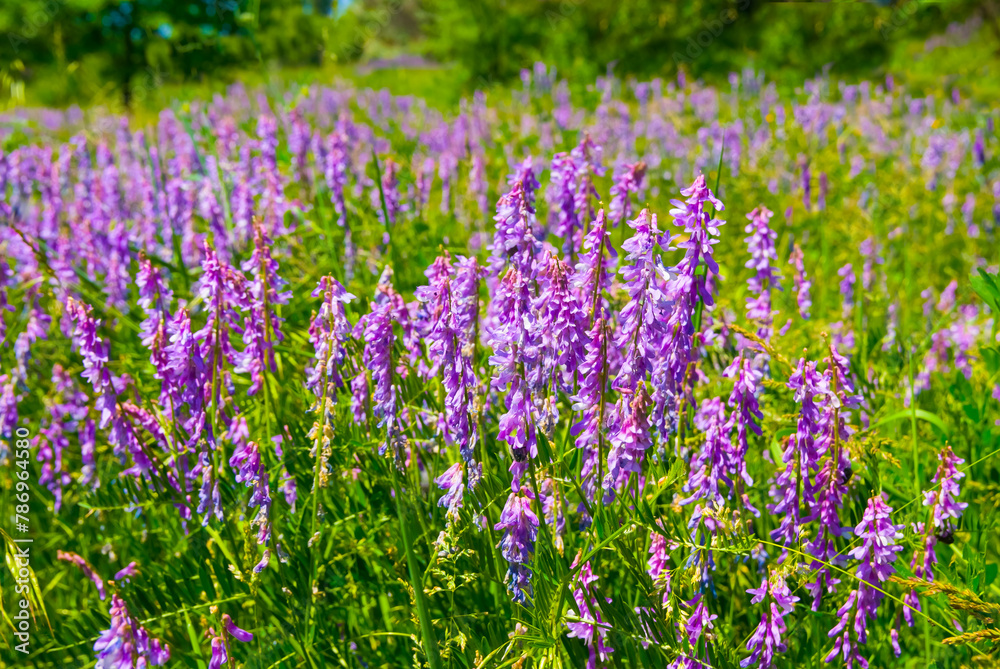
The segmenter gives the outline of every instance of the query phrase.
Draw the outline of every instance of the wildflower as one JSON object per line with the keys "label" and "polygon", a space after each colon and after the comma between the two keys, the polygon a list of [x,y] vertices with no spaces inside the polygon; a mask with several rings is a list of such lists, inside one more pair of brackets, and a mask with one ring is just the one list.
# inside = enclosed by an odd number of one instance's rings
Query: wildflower
{"label": "wildflower", "polygon": [[868,661],[861,656],[859,646],[866,643],[868,620],[875,620],[878,607],[883,597],[881,586],[895,571],[893,564],[902,548],[895,543],[902,536],[901,525],[892,525],[890,514],[892,510],[880,496],[870,498],[863,518],[854,531],[862,543],[850,552],[851,557],[861,561],[856,573],[859,580],[858,586],[850,592],[846,601],[837,613],[839,622],[827,635],[835,639],[833,648],[825,658],[825,662],[831,662],[840,654],[849,668],[856,662],[864,669],[868,667]]}
{"label": "wildflower", "polygon": [[[719,268],[713,257],[712,246],[718,243],[719,228],[724,222],[713,218],[707,209],[710,204],[717,213],[725,208],[707,186],[704,175],[699,175],[690,187],[681,191],[686,201],[670,200],[674,207],[671,211],[675,225],[683,226],[687,239],[677,245],[685,251],[685,256],[673,271],[675,275],[667,287],[667,299],[673,306],[666,320],[659,355],[661,369],[658,373],[657,392],[661,393],[664,401],[672,400],[679,406],[685,387],[692,383],[689,366],[694,360],[695,307],[700,299],[706,309],[714,305],[714,301],[705,279],[709,276],[718,274]],[[703,263],[706,274],[698,277],[697,270]]]}
{"label": "wildflower", "polygon": [[602,318],[598,318],[589,332],[585,358],[579,368],[580,385],[577,394],[573,396],[572,410],[581,412],[580,420],[571,427],[571,432],[575,437],[575,447],[582,449],[581,487],[588,501],[592,501],[598,482],[597,472],[607,420],[605,412],[605,389],[609,371],[607,367],[609,326]]}
{"label": "wildflower", "polygon": [[796,296],[800,316],[806,320],[810,317],[809,311],[812,304],[810,294],[812,282],[808,280],[803,263],[804,257],[801,247],[796,243],[789,258],[789,263],[793,265],[794,270],[793,275],[793,279],[796,289]]}
{"label": "wildflower", "polygon": [[[746,469],[746,461],[748,449],[748,430],[759,436],[763,433],[757,421],[764,421],[756,396],[757,386],[760,374],[753,370],[751,360],[746,357],[738,357],[723,371],[723,376],[735,378],[733,390],[728,401],[728,405],[732,411],[727,422],[726,432],[736,428],[736,446],[732,454],[733,476],[739,480],[737,484],[742,488],[742,484],[753,485],[753,481]],[[756,515],[760,515],[749,503],[747,496],[743,493],[742,501]]]}
{"label": "wildflower", "polygon": [[[937,455],[940,463],[932,481],[938,484],[935,488],[924,492],[924,506],[930,508],[928,521],[919,525],[922,531],[921,544],[914,553],[910,564],[915,576],[931,582],[935,579],[933,568],[937,562],[936,549],[937,542],[950,543],[954,540],[954,526],[952,521],[959,519],[969,504],[957,501],[960,495],[960,481],[965,475],[956,467],[965,461],[956,456],[949,445]],[[903,609],[903,615],[908,625],[913,626],[912,609],[921,610],[919,599],[913,590],[904,596],[904,603],[908,605]]]}
{"label": "wildflower", "polygon": [[572,281],[577,290],[582,308],[594,319],[601,315],[606,317],[609,315],[601,297],[603,291],[608,291],[611,287],[617,255],[616,251],[610,240],[610,236],[607,230],[604,209],[597,212],[597,217],[584,239],[579,261],[575,268]]}
{"label": "wildflower", "polygon": [[327,404],[324,410],[336,402],[337,390],[345,385],[339,369],[345,362],[347,354],[345,346],[351,332],[351,327],[345,312],[345,306],[357,298],[350,293],[335,279],[330,276],[323,276],[319,281],[316,288],[311,292],[311,297],[323,297],[319,311],[310,321],[309,339],[314,349],[315,356],[306,367],[306,386],[317,398],[317,406],[325,395]]}
{"label": "wildflower", "polygon": [[634,473],[636,496],[641,487],[642,464],[647,450],[652,446],[648,417],[649,397],[644,384],[640,384],[636,389],[623,415],[616,431],[611,438],[607,464],[607,472],[604,477],[603,486],[606,491],[619,490],[628,485]]}
{"label": "wildflower", "polygon": [[532,414],[531,389],[527,380],[537,362],[538,350],[534,337],[536,331],[530,309],[530,295],[527,281],[516,266],[510,268],[501,280],[495,299],[501,319],[491,338],[490,344],[494,351],[488,362],[496,371],[491,383],[492,389],[500,391],[510,387],[505,399],[506,412],[500,417],[497,438],[507,443],[511,452],[512,489],[518,491],[523,473],[528,469],[529,460],[537,456],[535,423]]}
{"label": "wildflower", "polygon": [[762,204],[746,216],[751,221],[744,230],[751,235],[746,238],[751,258],[745,265],[756,272],[747,282],[752,296],[747,299],[747,319],[760,322],[757,334],[765,341],[769,341],[773,332],[773,317],[771,293],[775,288],[781,289],[779,281],[781,277],[774,267],[777,257],[774,244],[778,234],[769,228],[769,222],[773,214]]}
{"label": "wildflower", "polygon": [[501,515],[499,522],[494,526],[494,530],[503,530],[503,536],[498,545],[504,558],[509,564],[507,575],[505,580],[515,602],[522,604],[533,595],[531,580],[532,574],[529,564],[534,549],[538,527],[538,519],[531,507],[534,496],[528,489],[510,493]]}
{"label": "wildflower", "polygon": [[252,278],[247,287],[247,301],[248,313],[244,320],[243,339],[246,346],[234,371],[238,373],[250,372],[252,382],[247,394],[252,395],[258,392],[263,382],[263,371],[275,372],[274,345],[285,340],[279,325],[284,320],[276,314],[276,306],[287,304],[291,297],[291,292],[283,289],[287,284],[278,273],[278,265],[271,255],[271,240],[259,222],[254,223],[254,249],[250,259],[242,264],[243,271],[248,272]]}
{"label": "wildflower", "polygon": [[760,587],[756,589],[751,588],[746,591],[753,596],[750,603],[757,604],[768,600],[760,622],[746,645],[747,650],[753,652],[750,656],[741,661],[741,667],[747,667],[755,663],[760,669],[767,669],[774,666],[774,654],[785,652],[786,646],[781,639],[782,634],[786,631],[785,616],[791,614],[799,598],[792,595],[782,575],[773,572],[769,577],[762,580]]}
{"label": "wildflower", "polygon": [[609,207],[609,216],[612,228],[616,228],[624,221],[630,217],[632,212],[631,195],[636,194],[640,191],[647,166],[645,162],[640,161],[633,164],[624,165],[615,178],[610,191],[611,199]]}
{"label": "wildflower", "polygon": [[372,393],[372,408],[377,421],[377,428],[385,428],[385,436],[379,448],[379,455],[385,455],[387,449],[392,446],[395,459],[402,457],[397,449],[401,437],[397,417],[397,388],[393,381],[392,349],[395,336],[393,332],[393,304],[387,300],[380,304],[373,302],[364,327],[364,342],[363,361],[367,369],[371,370],[372,381],[374,386]]}
{"label": "wildflower", "polygon": [[510,261],[524,273],[530,276],[537,243],[535,235],[536,227],[534,202],[535,192],[539,185],[534,175],[530,157],[518,165],[508,182],[511,189],[498,200],[495,214],[496,230],[492,247],[491,268],[496,275]]}
{"label": "wildflower", "polygon": [[462,463],[456,462],[435,479],[435,482],[440,489],[446,491],[439,500],[437,505],[447,507],[447,514],[449,518],[457,518],[458,510],[462,507],[463,489],[463,478]]}
{"label": "wildflower", "polygon": [[[90,564],[82,557],[74,553],[57,550],[57,559],[72,563],[79,567],[84,574],[93,582],[97,589],[99,596],[102,601],[106,598],[106,591],[103,579],[98,575]],[[118,575],[115,576],[116,580],[118,580]]]}
{"label": "wildflower", "polygon": [[95,669],[141,669],[148,665],[157,666],[165,664],[169,660],[170,654],[169,647],[158,639],[152,638],[136,619],[132,617],[124,601],[116,594],[112,594],[110,611],[111,621],[109,629],[101,633],[93,647],[97,658]]}
{"label": "wildflower", "polygon": [[[612,626],[603,619],[593,585],[599,578],[593,574],[590,562],[585,562],[577,571],[570,586],[578,612],[579,621],[570,621],[566,623],[569,630],[567,637],[581,639],[588,647],[589,657],[586,669],[596,669],[599,661],[606,662],[615,650],[607,645],[606,640]],[[579,553],[571,566],[577,568],[581,556]]]}

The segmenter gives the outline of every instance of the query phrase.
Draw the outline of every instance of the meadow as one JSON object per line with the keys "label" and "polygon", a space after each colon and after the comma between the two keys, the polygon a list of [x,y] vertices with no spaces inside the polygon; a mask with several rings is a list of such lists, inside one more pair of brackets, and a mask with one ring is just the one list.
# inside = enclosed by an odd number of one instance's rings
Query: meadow
{"label": "meadow", "polygon": [[0,167],[0,451],[6,569],[1,582],[3,656],[10,666],[217,667],[979,667],[997,663],[1000,352],[996,335],[1000,163],[995,106],[956,87],[917,90],[889,77],[853,82],[818,76],[786,92],[749,68],[717,88],[695,80],[603,77],[574,87],[539,63],[513,87],[489,87],[444,110],[418,97],[341,84],[229,89],[165,109],[150,123],[93,111],[33,110],[7,115]]}

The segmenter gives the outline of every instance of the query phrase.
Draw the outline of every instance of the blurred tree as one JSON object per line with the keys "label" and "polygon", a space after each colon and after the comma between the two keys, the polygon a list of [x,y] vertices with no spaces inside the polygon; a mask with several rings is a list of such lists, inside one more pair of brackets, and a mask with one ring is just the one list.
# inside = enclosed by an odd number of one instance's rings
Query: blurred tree
{"label": "blurred tree", "polygon": [[893,41],[923,37],[979,10],[1000,35],[995,0],[951,0],[939,4],[913,0],[874,0],[870,2],[780,3],[757,0],[693,0],[678,4],[657,0],[389,0],[305,0],[0,0],[0,100],[23,103],[26,86],[42,103],[59,105],[75,101],[106,104],[115,97],[124,107],[162,79],[229,78],[240,71],[270,64],[295,67],[421,53],[445,63],[458,63],[469,88],[510,81],[539,60],[555,66],[562,75],[590,79],[610,68],[619,74],[674,76],[680,68],[695,76],[721,76],[750,65],[766,70],[770,76],[799,80],[827,67],[840,74],[868,72],[888,58]]}

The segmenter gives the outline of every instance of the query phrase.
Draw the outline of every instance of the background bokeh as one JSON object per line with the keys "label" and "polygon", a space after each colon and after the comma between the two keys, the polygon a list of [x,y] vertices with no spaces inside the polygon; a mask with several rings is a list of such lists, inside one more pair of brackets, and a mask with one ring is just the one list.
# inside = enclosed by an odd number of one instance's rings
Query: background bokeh
{"label": "background bokeh", "polygon": [[[439,103],[448,105],[470,90],[517,81],[520,71],[538,61],[547,62],[572,81],[590,81],[602,74],[673,77],[679,69],[711,81],[748,66],[767,72],[770,79],[790,85],[827,68],[833,75],[860,76],[896,67],[934,78],[947,76],[996,81],[990,60],[1000,43],[994,0],[870,2],[764,2],[760,0],[696,0],[691,2],[558,0],[358,0],[338,3],[334,0],[1,0],[0,11],[0,102],[10,106],[119,105],[158,108],[189,89],[219,88],[234,81],[321,80],[335,76],[376,77],[376,83],[434,93]],[[969,35],[983,35],[982,57],[963,58],[954,63],[915,63],[913,46],[953,25],[964,25]]]}

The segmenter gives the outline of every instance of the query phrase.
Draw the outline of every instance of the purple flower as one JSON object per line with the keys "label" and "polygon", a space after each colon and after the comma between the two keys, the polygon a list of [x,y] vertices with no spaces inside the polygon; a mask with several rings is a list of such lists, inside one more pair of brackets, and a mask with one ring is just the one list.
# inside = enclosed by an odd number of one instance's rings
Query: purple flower
{"label": "purple flower", "polygon": [[[930,509],[928,522],[919,524],[922,533],[921,544],[914,553],[910,564],[915,576],[932,582],[935,578],[933,569],[937,561],[935,548],[938,542],[951,543],[954,539],[954,526],[952,522],[960,517],[969,504],[957,501],[960,494],[960,480],[965,475],[956,467],[965,461],[954,454],[950,446],[946,446],[938,455],[940,464],[932,481],[938,484],[935,488],[924,492],[924,506]],[[919,600],[915,592],[911,590],[904,598],[904,602],[909,605],[903,609],[903,615],[908,625],[913,626],[912,609],[921,610]]]}
{"label": "purple flower", "polygon": [[138,574],[137,563],[132,560],[127,566],[116,573],[114,577],[114,581],[122,581],[129,582],[130,578]]}
{"label": "purple flower", "polygon": [[311,292],[311,297],[323,297],[318,313],[310,320],[309,339],[314,349],[314,357],[306,367],[306,386],[318,399],[313,408],[320,409],[319,404],[326,397],[326,406],[321,408],[326,411],[336,403],[337,390],[345,385],[339,369],[346,360],[347,354],[345,346],[351,334],[351,327],[345,312],[345,306],[357,298],[347,291],[337,280],[330,276],[323,276],[319,281],[316,288]]}
{"label": "purple flower", "polygon": [[573,149],[572,154],[560,153],[553,158],[551,173],[551,184],[547,192],[550,208],[551,226],[555,235],[564,240],[563,249],[564,254],[572,258],[580,247],[580,232],[593,217],[591,198],[600,198],[593,184],[593,176],[603,174],[604,170],[600,163],[601,149],[594,144],[589,135],[585,135],[579,146]]}
{"label": "purple flower", "polygon": [[[683,626],[684,635],[688,644],[694,651],[694,656],[681,655],[669,665],[670,669],[706,669],[713,665],[708,653],[709,644],[709,634],[714,627],[713,622],[718,616],[709,612],[703,596],[699,594],[687,606],[694,606]],[[701,646],[705,649],[700,658],[698,650]]]}
{"label": "purple flower", "polygon": [[838,274],[842,279],[839,285],[840,292],[842,297],[842,317],[846,319],[850,316],[854,303],[854,297],[856,278],[852,265],[849,263],[838,269]]}
{"label": "purple flower", "polygon": [[627,254],[626,259],[632,263],[619,269],[630,299],[619,314],[620,332],[615,344],[625,356],[613,385],[618,390],[632,391],[651,369],[661,335],[664,298],[657,270],[655,251],[658,244],[662,244],[662,234],[657,226],[657,217],[644,209],[636,219],[628,223],[635,231],[634,235],[622,245]]}
{"label": "purple flower", "polygon": [[783,618],[790,614],[799,598],[792,595],[782,575],[772,572],[770,576],[762,581],[758,589],[749,588],[746,592],[753,595],[751,603],[758,604],[767,600],[766,607],[759,623],[745,647],[753,654],[741,661],[741,667],[755,665],[761,669],[768,669],[774,665],[774,657],[776,653],[782,653],[787,649],[781,638],[787,628]]}
{"label": "purple flower", "polygon": [[565,255],[571,256],[577,248],[577,232],[583,228],[580,214],[575,208],[576,172],[577,168],[569,153],[562,152],[555,155],[552,161],[550,175],[550,184],[545,193],[550,205],[550,230],[558,237],[564,240],[563,251]]}
{"label": "purple flower", "polygon": [[458,514],[458,509],[462,508],[463,496],[463,468],[461,462],[456,462],[434,480],[439,489],[446,491],[438,501],[439,506],[447,507],[447,514],[449,518],[457,518]]}
{"label": "purple flower", "polygon": [[242,629],[235,625],[228,614],[223,614],[222,618],[224,627],[229,634],[241,642],[250,642],[253,638],[253,634]]}
{"label": "purple flower", "polygon": [[116,594],[112,594],[110,611],[111,621],[109,629],[101,633],[93,648],[98,659],[94,669],[141,669],[148,665],[157,666],[165,664],[169,660],[170,654],[169,647],[158,639],[152,638],[136,619],[131,616],[124,601]]}
{"label": "purple flower", "polygon": [[583,344],[586,328],[586,315],[578,299],[577,293],[571,289],[572,269],[549,249],[544,254],[538,266],[537,279],[537,296],[532,302],[532,310],[535,315],[535,340],[538,345],[538,364],[535,369],[536,377],[530,380],[533,390],[538,390],[547,386],[554,392],[572,390],[577,368],[584,358]]}
{"label": "purple flower", "polygon": [[[226,365],[237,366],[241,361],[240,353],[232,346],[231,334],[243,332],[238,312],[247,310],[250,306],[245,277],[242,273],[220,260],[212,247],[206,244],[202,265],[203,273],[195,290],[205,306],[207,319],[204,327],[192,335],[199,346],[199,353],[206,366],[206,376],[210,379],[217,379],[226,373]],[[219,412],[221,400],[221,384],[211,384],[207,398],[215,413]]]}
{"label": "purple flower", "polygon": [[[385,226],[394,226],[399,216],[406,208],[406,204],[402,202],[399,190],[398,172],[400,168],[398,164],[391,159],[386,159],[381,168],[381,191],[377,188],[371,192],[372,207],[376,210],[380,222]],[[384,219],[388,215],[388,222]],[[383,210],[383,197],[384,199],[384,213]]]}
{"label": "purple flower", "polygon": [[[713,218],[708,209],[710,204],[715,212],[722,211],[724,207],[707,186],[704,175],[699,175],[690,188],[680,190],[686,201],[670,200],[674,207],[671,211],[675,225],[683,226],[688,239],[678,244],[678,248],[685,249],[685,256],[673,271],[675,275],[667,287],[667,299],[674,304],[665,323],[655,383],[663,399],[657,398],[658,409],[663,403],[679,403],[685,389],[694,384],[689,368],[694,359],[694,319],[697,302],[701,301],[709,309],[714,303],[706,278],[718,274],[719,268],[713,257],[712,246],[718,243],[719,228],[724,222]],[[706,269],[705,275],[699,276],[696,271],[702,263]]]}
{"label": "purple flower", "polygon": [[498,523],[494,526],[494,530],[503,530],[503,536],[498,545],[504,558],[509,564],[507,575],[505,580],[514,602],[521,603],[533,596],[531,581],[532,574],[529,564],[533,552],[538,529],[538,519],[531,507],[533,496],[529,489],[510,493]]}
{"label": "purple flower", "polygon": [[247,298],[249,311],[244,320],[243,339],[246,346],[234,371],[238,373],[250,373],[252,382],[247,394],[252,395],[258,392],[263,382],[263,371],[275,372],[274,345],[285,340],[279,325],[283,320],[276,313],[276,306],[287,304],[291,297],[291,291],[282,290],[287,283],[278,275],[278,265],[271,255],[272,241],[258,222],[254,224],[254,249],[250,259],[243,263],[242,269],[252,277],[247,288]]}
{"label": "purple flower", "polygon": [[421,209],[426,206],[429,200],[434,178],[435,168],[435,162],[433,158],[425,156],[422,160],[414,155],[414,165],[413,169],[418,196],[417,203],[417,208]]}
{"label": "purple flower", "polygon": [[440,373],[445,391],[444,412],[444,431],[447,441],[458,445],[463,459],[469,466],[470,489],[478,483],[480,467],[474,460],[474,451],[478,438],[478,431],[472,415],[475,409],[474,393],[477,383],[473,373],[471,356],[463,354],[464,333],[458,329],[453,292],[453,278],[454,274],[449,255],[439,257],[425,273],[431,285],[419,287],[414,295],[423,303],[423,322],[419,324],[422,336],[427,344],[427,357],[432,366],[427,372],[428,376]]}
{"label": "purple flower", "polygon": [[[746,460],[748,449],[748,429],[758,436],[762,434],[761,428],[756,421],[763,421],[763,415],[760,410],[756,395],[757,389],[756,384],[761,374],[753,369],[752,362],[747,356],[735,359],[723,372],[723,376],[735,378],[733,390],[728,401],[728,405],[732,411],[726,427],[728,432],[735,426],[737,431],[737,440],[733,455],[734,474],[748,486],[754,485],[752,479],[746,471]],[[745,504],[750,503],[744,499]]]}
{"label": "purple flower", "polygon": [[575,446],[582,449],[581,487],[588,501],[593,501],[597,483],[597,472],[607,420],[604,394],[607,386],[608,368],[608,347],[609,325],[601,318],[597,318],[588,335],[589,344],[585,347],[586,355],[578,369],[580,381],[578,392],[572,399],[572,410],[581,412],[581,418],[572,428],[571,432],[576,437]]}
{"label": "purple flower", "polygon": [[[84,574],[93,582],[97,589],[99,596],[102,601],[106,598],[106,591],[103,579],[98,575],[90,564],[82,557],[74,553],[57,550],[57,559],[72,563],[79,567]],[[119,576],[116,575],[116,581]]]}
{"label": "purple flower", "polygon": [[744,230],[751,235],[745,238],[751,258],[745,265],[756,272],[747,282],[752,296],[747,299],[747,318],[761,323],[756,334],[766,341],[770,341],[773,331],[773,317],[771,291],[776,288],[780,290],[780,275],[775,268],[777,257],[774,244],[778,234],[769,228],[769,221],[773,215],[767,208],[761,205],[746,216],[751,221]]}
{"label": "purple flower", "polygon": [[597,212],[597,217],[583,241],[583,249],[573,275],[573,283],[577,290],[582,307],[592,319],[602,316],[607,317],[609,313],[602,299],[602,291],[610,291],[617,258],[617,253],[611,241],[606,225],[604,210],[602,209]]}
{"label": "purple flower", "polygon": [[379,447],[379,454],[384,455],[389,447],[393,447],[393,455],[397,460],[402,457],[398,450],[402,437],[398,424],[397,407],[397,388],[393,381],[393,373],[392,350],[395,337],[393,330],[393,305],[391,301],[385,301],[381,303],[371,302],[371,310],[364,323],[364,339],[363,362],[366,368],[370,370],[373,385],[372,394],[372,409],[377,421],[377,428],[385,428],[385,435]]}
{"label": "purple flower", "polygon": [[533,274],[531,270],[534,256],[538,243],[535,236],[536,229],[535,212],[535,192],[539,186],[532,169],[530,156],[519,165],[508,181],[510,188],[497,202],[495,220],[496,224],[490,266],[495,275],[510,261],[529,277]]}
{"label": "purple flower", "polygon": [[469,176],[468,185],[469,193],[474,197],[477,207],[476,218],[484,217],[488,216],[489,206],[488,183],[485,171],[485,165],[483,156],[478,153],[473,153]]}
{"label": "purple flower", "polygon": [[854,531],[862,543],[850,552],[851,557],[860,561],[856,574],[860,581],[856,589],[852,590],[845,603],[837,612],[839,622],[827,635],[835,639],[833,648],[824,659],[828,664],[840,654],[849,668],[855,662],[864,669],[868,667],[868,661],[861,656],[859,646],[867,642],[867,622],[876,618],[877,609],[883,597],[881,586],[895,571],[893,564],[902,548],[895,543],[902,536],[901,525],[893,525],[890,516],[892,509],[886,505],[881,495],[870,498],[862,520]]}
{"label": "purple flower", "polygon": [[100,428],[110,427],[108,439],[113,446],[115,454],[124,462],[127,454],[131,455],[134,465],[125,472],[129,474],[143,473],[151,469],[152,464],[143,444],[125,413],[118,408],[117,395],[124,390],[125,380],[112,374],[108,368],[109,347],[97,333],[101,321],[92,317],[92,308],[69,298],[67,311],[74,326],[72,336],[75,347],[84,359],[83,377],[90,382],[97,396],[94,407],[100,414]]}
{"label": "purple flower", "polygon": [[516,492],[520,489],[521,477],[528,467],[529,460],[537,455],[535,423],[532,414],[531,389],[527,381],[537,360],[537,344],[535,340],[529,283],[516,266],[510,268],[501,280],[494,301],[500,319],[492,334],[490,345],[494,351],[488,362],[496,369],[490,385],[497,392],[510,388],[505,399],[506,412],[500,416],[497,438],[507,443],[511,452],[512,489]]}
{"label": "purple flower", "polygon": [[344,189],[348,181],[349,163],[348,137],[339,131],[334,131],[327,137],[326,150],[322,167],[325,180],[330,192],[331,200],[338,217],[338,224],[342,227],[346,227],[346,206],[344,196]]}
{"label": "purple flower", "polygon": [[[566,622],[569,631],[567,637],[581,639],[588,646],[589,656],[586,669],[596,669],[599,661],[606,662],[614,649],[605,644],[612,625],[604,621],[596,593],[597,588],[591,587],[599,579],[593,573],[589,562],[582,565],[574,576],[571,588],[578,613],[579,621]],[[573,564],[574,569],[577,565],[581,556],[579,553]]]}
{"label": "purple flower", "polygon": [[268,517],[271,502],[268,473],[262,462],[258,444],[245,438],[246,430],[245,420],[241,418],[233,424],[238,425],[239,435],[231,438],[234,443],[233,453],[229,460],[229,464],[236,472],[235,479],[237,483],[242,483],[252,491],[248,507],[259,507],[259,512],[253,523],[259,526],[258,542],[262,545],[268,544],[270,533]]}
{"label": "purple flower", "polygon": [[55,511],[60,510],[62,499],[62,489],[72,481],[71,476],[64,468],[64,455],[70,445],[69,434],[73,432],[82,432],[81,425],[89,412],[87,395],[79,390],[73,377],[58,364],[54,364],[52,372],[52,391],[47,401],[49,413],[49,419],[43,423],[37,443],[38,451],[37,460],[43,463],[39,483],[46,486],[53,494]]}
{"label": "purple flower", "polygon": [[670,566],[670,557],[669,553],[670,545],[666,536],[653,530],[650,534],[650,546],[648,550],[649,556],[647,562],[647,572],[652,580],[658,592],[662,588],[662,604],[665,608],[669,603],[672,582]]}
{"label": "purple flower", "polygon": [[624,395],[620,403],[623,410],[618,428],[611,437],[607,463],[607,471],[604,478],[603,486],[606,491],[620,490],[627,486],[634,473],[636,496],[641,487],[642,464],[647,450],[653,445],[648,418],[649,397],[644,384],[640,383],[633,393],[629,402]]}
{"label": "purple flower", "polygon": [[211,669],[218,669],[229,661],[229,650],[226,635],[231,636],[241,642],[250,642],[253,638],[253,634],[237,627],[228,614],[223,614],[222,618],[223,626],[223,633],[217,634],[213,628],[208,628],[207,635],[212,637],[211,645],[212,653],[208,667]]}
{"label": "purple flower", "polygon": [[[859,246],[859,251],[864,260],[862,271],[862,287],[867,292],[871,290],[874,284],[874,266],[884,264],[884,259],[879,254],[880,250],[878,245],[873,238],[868,238]],[[843,293],[843,284],[841,289]]]}
{"label": "purple flower", "polygon": [[688,480],[683,490],[691,494],[679,503],[687,504],[697,501],[702,502],[696,508],[689,522],[689,527],[695,528],[702,518],[710,531],[715,531],[717,524],[715,517],[717,510],[724,505],[726,497],[720,489],[720,482],[732,491],[735,487],[733,477],[738,471],[729,437],[731,427],[726,418],[725,410],[721,398],[712,398],[701,402],[696,418],[696,426],[705,433],[703,443],[691,460]]}
{"label": "purple flower", "polygon": [[799,539],[802,525],[801,512],[803,501],[800,489],[809,490],[810,473],[818,468],[820,455],[816,445],[816,438],[821,429],[822,408],[817,396],[828,392],[827,379],[817,371],[815,362],[808,362],[802,357],[788,382],[788,386],[794,393],[795,400],[801,405],[795,434],[785,440],[782,456],[783,470],[779,473],[771,490],[771,495],[775,502],[766,509],[780,519],[779,527],[771,531],[771,537],[787,546],[796,543]]}
{"label": "purple flower", "polygon": [[640,191],[647,166],[645,162],[640,161],[633,164],[625,165],[619,171],[610,190],[611,200],[609,207],[609,216],[612,228],[617,228],[620,224],[631,216],[632,208],[631,195],[636,194]]}

